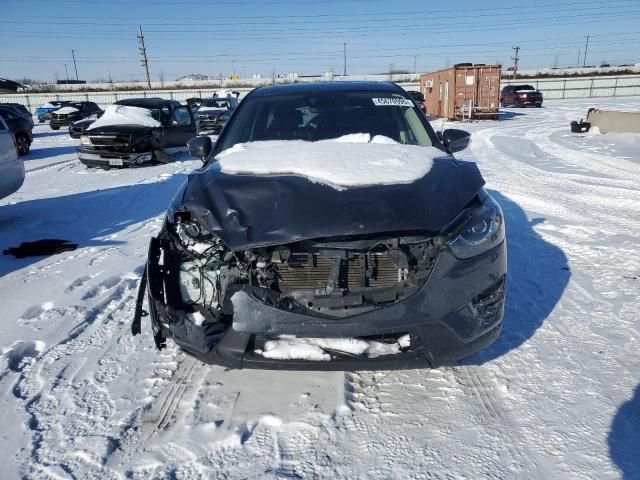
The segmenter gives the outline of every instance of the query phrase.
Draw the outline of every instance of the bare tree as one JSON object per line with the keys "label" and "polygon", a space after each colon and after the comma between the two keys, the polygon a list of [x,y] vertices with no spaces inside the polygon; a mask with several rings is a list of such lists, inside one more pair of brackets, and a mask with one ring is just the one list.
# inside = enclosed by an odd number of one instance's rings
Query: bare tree
{"label": "bare tree", "polygon": [[158,75],[161,84],[161,88],[165,87],[164,86],[165,77],[165,73],[162,71],[160,71]]}

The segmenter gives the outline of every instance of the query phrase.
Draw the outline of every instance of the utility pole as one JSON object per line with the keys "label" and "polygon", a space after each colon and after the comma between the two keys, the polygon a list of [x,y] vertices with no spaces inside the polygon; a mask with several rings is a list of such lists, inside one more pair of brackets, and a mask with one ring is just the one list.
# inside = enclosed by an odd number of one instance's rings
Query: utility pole
{"label": "utility pole", "polygon": [[578,58],[576,66],[579,67],[581,55],[581,49],[578,49]]}
{"label": "utility pole", "polygon": [[75,56],[75,50],[72,49],[72,54],[74,65],[76,77],[77,82],[79,80],[77,68]]}
{"label": "utility pole", "polygon": [[589,35],[587,35],[586,40],[585,50],[583,60],[583,67],[586,67],[586,63],[587,55],[589,40]]}
{"label": "utility pole", "polygon": [[142,58],[141,63],[145,70],[145,74],[148,87],[150,91],[151,87],[149,72],[148,61],[146,49],[144,41],[144,37],[143,32],[141,24],[139,27],[140,31],[140,35],[137,36],[140,45],[139,50]]}
{"label": "utility pole", "polygon": [[518,66],[520,58],[519,57],[519,52],[520,48],[521,47],[517,46],[512,48],[514,51],[514,56],[510,58],[514,61],[513,72],[513,79],[515,79],[517,75]]}
{"label": "utility pole", "polygon": [[345,52],[347,52],[346,47],[347,49],[347,44],[345,43],[343,43],[343,56],[344,64],[343,75],[346,76],[347,74],[347,56],[346,58],[347,53]]}
{"label": "utility pole", "polygon": [[68,73],[67,65],[65,62],[64,66],[65,64],[66,79],[67,83],[69,82],[69,78]]}
{"label": "utility pole", "polygon": [[413,73],[415,74],[417,73],[416,66],[417,61],[417,57],[415,54],[414,56]]}

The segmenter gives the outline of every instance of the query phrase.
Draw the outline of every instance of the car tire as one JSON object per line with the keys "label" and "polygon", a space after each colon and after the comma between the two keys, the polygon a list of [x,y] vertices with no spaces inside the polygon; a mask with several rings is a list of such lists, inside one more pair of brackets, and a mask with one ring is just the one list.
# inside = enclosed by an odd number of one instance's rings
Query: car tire
{"label": "car tire", "polygon": [[61,127],[57,126],[50,125],[52,130],[59,130],[60,128]]}
{"label": "car tire", "polygon": [[30,150],[30,145],[29,138],[24,134],[18,134],[16,137],[16,141],[18,152],[19,155],[22,156],[28,154]]}

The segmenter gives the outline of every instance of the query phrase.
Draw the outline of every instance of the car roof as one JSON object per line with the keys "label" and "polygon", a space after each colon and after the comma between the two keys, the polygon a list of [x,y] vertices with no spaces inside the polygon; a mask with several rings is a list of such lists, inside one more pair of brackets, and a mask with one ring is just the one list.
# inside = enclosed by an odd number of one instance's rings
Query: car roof
{"label": "car roof", "polygon": [[160,108],[169,105],[175,106],[178,102],[174,100],[169,100],[158,97],[151,98],[132,98],[120,100],[114,103],[120,105],[131,106],[145,108]]}
{"label": "car roof", "polygon": [[405,93],[402,88],[392,83],[387,82],[359,81],[330,81],[326,82],[301,83],[260,87],[250,92],[251,96],[272,96],[304,93],[323,92],[348,92],[361,91],[395,93]]}

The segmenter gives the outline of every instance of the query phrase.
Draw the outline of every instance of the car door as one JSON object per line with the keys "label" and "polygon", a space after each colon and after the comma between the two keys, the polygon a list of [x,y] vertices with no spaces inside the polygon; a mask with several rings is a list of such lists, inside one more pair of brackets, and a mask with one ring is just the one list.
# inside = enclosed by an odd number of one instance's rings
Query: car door
{"label": "car door", "polygon": [[104,112],[96,103],[90,102],[89,105],[90,115],[93,116],[95,115],[98,119]]}
{"label": "car door", "polygon": [[0,113],[0,198],[4,198],[19,189],[23,182],[25,174],[23,161],[19,158],[16,146],[11,132],[2,117],[2,113]]}
{"label": "car door", "polygon": [[179,106],[172,111],[169,124],[166,129],[166,134],[165,147],[178,147],[185,146],[186,142],[197,135],[197,129],[195,120],[189,108],[183,106]]}

